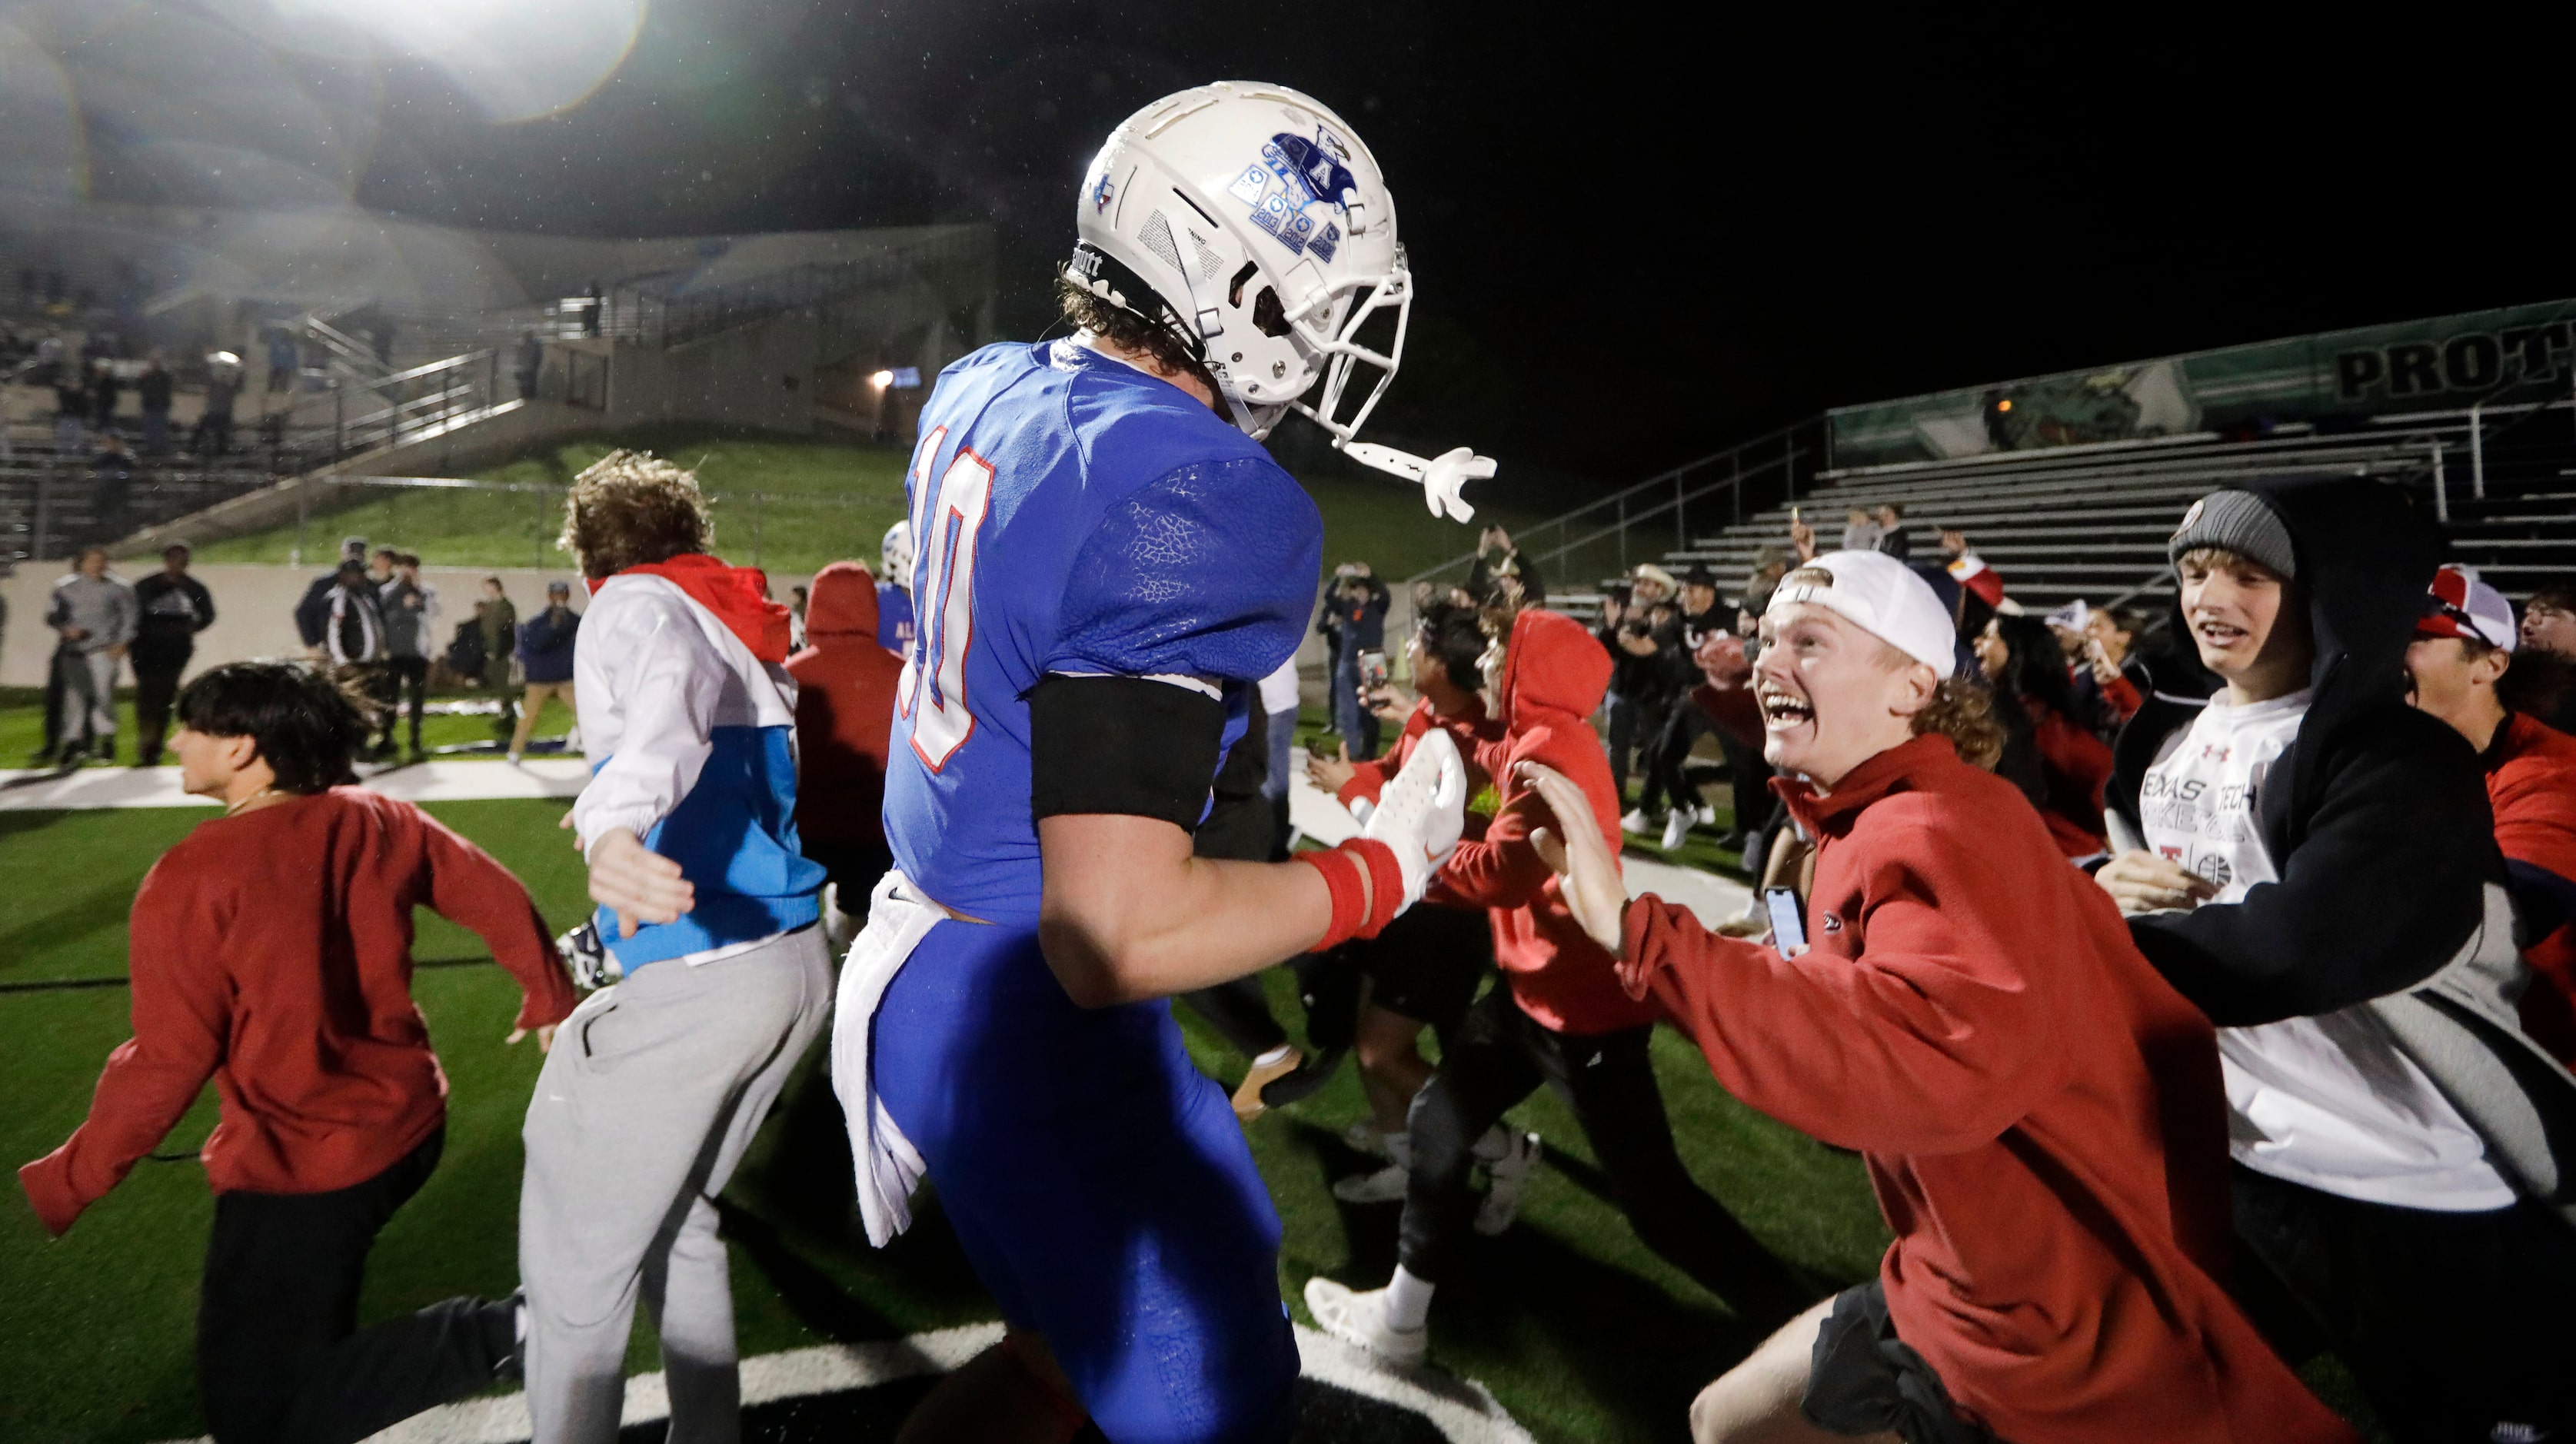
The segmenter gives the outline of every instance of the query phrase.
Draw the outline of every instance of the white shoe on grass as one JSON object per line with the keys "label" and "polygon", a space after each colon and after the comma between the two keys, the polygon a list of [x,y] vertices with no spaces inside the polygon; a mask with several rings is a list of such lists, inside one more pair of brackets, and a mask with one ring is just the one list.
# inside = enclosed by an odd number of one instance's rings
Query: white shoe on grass
{"label": "white shoe on grass", "polygon": [[1401,1165],[1391,1163],[1373,1172],[1342,1178],[1332,1183],[1332,1192],[1337,1199],[1353,1204],[1378,1204],[1403,1201],[1407,1194],[1410,1172]]}
{"label": "white shoe on grass", "polygon": [[1359,1292],[1321,1276],[1308,1279],[1303,1291],[1304,1300],[1320,1328],[1335,1338],[1362,1349],[1380,1361],[1406,1370],[1420,1366],[1427,1356],[1427,1329],[1398,1330],[1388,1324],[1385,1314],[1385,1289]]}
{"label": "white shoe on grass", "polygon": [[1633,808],[1620,819],[1621,828],[1626,832],[1645,836],[1653,830],[1651,822],[1641,808]]}
{"label": "white shoe on grass", "polygon": [[1488,1161],[1489,1189],[1480,1204],[1472,1225],[1478,1234],[1490,1237],[1506,1232],[1516,1219],[1526,1183],[1541,1158],[1540,1138],[1535,1132],[1515,1131],[1503,1156]]}
{"label": "white shoe on grass", "polygon": [[1696,817],[1696,809],[1686,806],[1675,808],[1669,813],[1661,835],[1661,848],[1666,851],[1678,849],[1688,837]]}

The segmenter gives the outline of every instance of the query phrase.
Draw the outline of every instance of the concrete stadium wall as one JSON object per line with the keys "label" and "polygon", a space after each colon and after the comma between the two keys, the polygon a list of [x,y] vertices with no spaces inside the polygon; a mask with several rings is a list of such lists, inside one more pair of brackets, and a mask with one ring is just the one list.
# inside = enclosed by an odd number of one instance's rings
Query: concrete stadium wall
{"label": "concrete stadium wall", "polygon": [[663,350],[628,341],[615,341],[609,371],[607,420],[614,424],[679,420],[703,421],[794,434],[809,434],[813,428],[818,323],[804,312],[787,312]]}
{"label": "concrete stadium wall", "polygon": [[[291,615],[308,584],[322,569],[261,565],[204,565],[192,570],[213,596],[218,620],[198,637],[188,674],[228,661],[302,653]],[[42,687],[57,639],[42,623],[51,589],[68,568],[28,563],[0,583],[0,598],[6,605],[5,635],[0,635],[0,686]],[[485,576],[499,576],[523,620],[543,608],[546,583],[561,579],[575,586],[575,610],[587,609],[587,597],[572,569],[423,567],[421,576],[438,593],[441,611],[432,629],[440,651],[456,625],[470,616]],[[785,601],[790,587],[810,584],[810,573],[770,573],[774,594]],[[115,573],[133,582],[158,567],[116,567]]]}

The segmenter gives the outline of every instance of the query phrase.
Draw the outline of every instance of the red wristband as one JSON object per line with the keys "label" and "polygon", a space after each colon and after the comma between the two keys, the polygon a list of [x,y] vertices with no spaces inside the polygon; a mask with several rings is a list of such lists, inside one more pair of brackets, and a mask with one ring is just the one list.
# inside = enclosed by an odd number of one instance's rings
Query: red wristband
{"label": "red wristband", "polygon": [[1356,931],[1356,937],[1374,939],[1403,907],[1405,889],[1400,864],[1391,846],[1375,839],[1356,837],[1342,843],[1340,847],[1362,859],[1369,870],[1370,888],[1368,916]]}
{"label": "red wristband", "polygon": [[1351,938],[1368,920],[1365,896],[1367,891],[1358,857],[1339,848],[1306,851],[1295,854],[1293,860],[1313,867],[1324,878],[1330,894],[1332,913],[1325,935],[1309,948],[1310,952],[1323,952]]}

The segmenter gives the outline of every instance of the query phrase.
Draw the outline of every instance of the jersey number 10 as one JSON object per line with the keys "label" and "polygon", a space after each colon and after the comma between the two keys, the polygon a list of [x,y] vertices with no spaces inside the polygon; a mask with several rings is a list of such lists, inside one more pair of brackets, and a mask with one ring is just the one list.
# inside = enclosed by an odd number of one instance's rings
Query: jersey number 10
{"label": "jersey number 10", "polygon": [[994,471],[990,463],[962,447],[933,489],[928,471],[944,440],[947,428],[941,426],[922,439],[912,475],[912,529],[915,540],[916,636],[899,685],[899,711],[913,723],[910,744],[918,757],[937,773],[974,730],[965,690],[966,655],[973,639],[972,603],[979,534],[990,502]]}

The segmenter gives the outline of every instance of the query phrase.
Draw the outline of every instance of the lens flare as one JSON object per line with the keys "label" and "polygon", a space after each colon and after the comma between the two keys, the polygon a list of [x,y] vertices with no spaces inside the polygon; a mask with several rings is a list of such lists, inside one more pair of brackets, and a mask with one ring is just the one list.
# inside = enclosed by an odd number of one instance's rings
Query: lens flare
{"label": "lens flare", "polygon": [[615,73],[633,47],[646,15],[646,0],[549,0],[537,6],[511,0],[280,0],[280,14],[323,17],[357,28],[386,48],[436,65],[495,122],[523,121],[559,112],[579,104]]}

